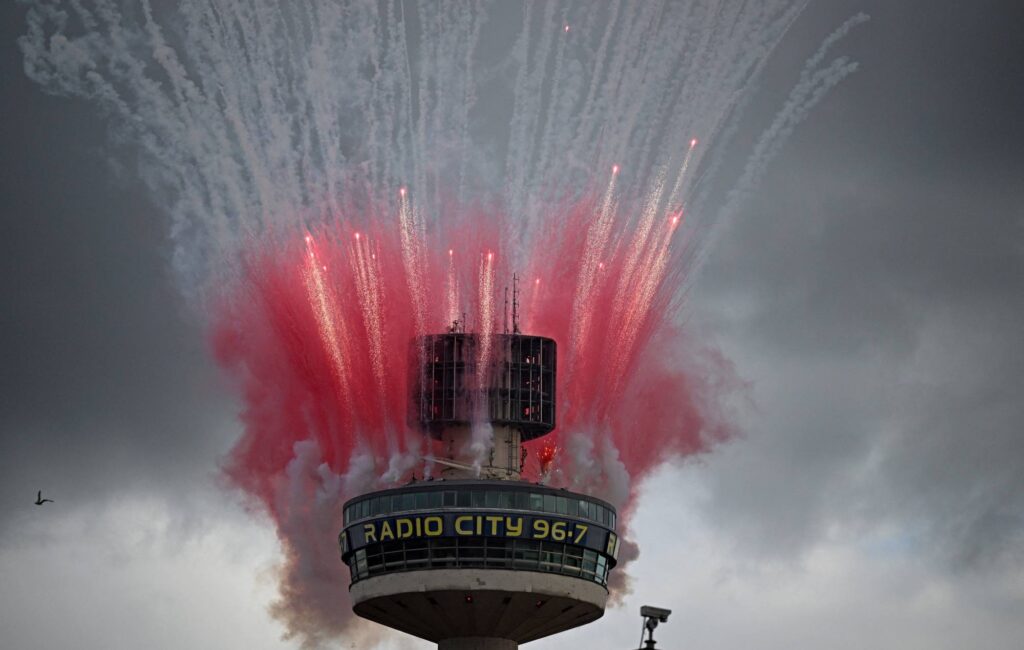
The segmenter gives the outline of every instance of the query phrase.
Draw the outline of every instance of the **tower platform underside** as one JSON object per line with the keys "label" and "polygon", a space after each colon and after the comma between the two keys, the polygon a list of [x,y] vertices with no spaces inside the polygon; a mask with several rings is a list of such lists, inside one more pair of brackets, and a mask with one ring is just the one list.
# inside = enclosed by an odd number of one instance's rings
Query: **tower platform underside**
{"label": "tower platform underside", "polygon": [[481,638],[480,648],[484,638],[494,638],[523,643],[592,622],[602,616],[608,593],[601,585],[566,576],[486,569],[460,569],[416,572],[385,575],[361,581],[353,585],[350,591],[356,613],[362,617],[433,642],[449,639]]}

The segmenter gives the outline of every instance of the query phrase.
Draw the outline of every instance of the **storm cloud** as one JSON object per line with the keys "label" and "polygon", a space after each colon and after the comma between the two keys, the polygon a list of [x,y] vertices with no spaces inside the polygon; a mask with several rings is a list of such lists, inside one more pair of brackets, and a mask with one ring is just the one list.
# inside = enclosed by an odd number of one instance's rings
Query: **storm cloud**
{"label": "storm cloud", "polygon": [[[836,47],[860,66],[799,123],[749,196],[723,223],[687,298],[687,326],[730,360],[740,381],[730,409],[741,436],[697,460],[671,462],[642,486],[635,521],[642,547],[631,597],[600,622],[535,646],[632,647],[640,604],[659,604],[676,610],[657,638],[664,647],[802,647],[1011,648],[1024,634],[1019,614],[1024,604],[1024,171],[1024,12],[1016,2],[922,2],[812,2],[774,54],[721,161],[722,178],[738,179],[752,149],[825,36],[862,10],[872,17]],[[82,102],[43,95],[25,76],[15,39],[24,32],[23,6],[3,9],[3,217],[0,221],[0,359],[0,641],[13,647],[293,647],[267,613],[278,550],[271,529],[218,483],[219,463],[238,432],[233,399],[209,361],[202,326],[178,289],[164,209],[138,185],[138,163],[112,144],[104,122]],[[30,503],[40,487],[57,502],[38,509]]]}

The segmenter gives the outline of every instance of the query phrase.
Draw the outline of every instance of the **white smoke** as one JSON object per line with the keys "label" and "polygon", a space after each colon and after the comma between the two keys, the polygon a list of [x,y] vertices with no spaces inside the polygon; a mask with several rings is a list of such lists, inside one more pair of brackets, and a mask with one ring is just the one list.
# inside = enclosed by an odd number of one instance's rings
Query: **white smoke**
{"label": "white smoke", "polygon": [[494,446],[493,433],[493,425],[488,421],[481,419],[477,421],[474,421],[471,427],[471,435],[465,451],[469,458],[475,474],[479,476],[483,466],[488,460]]}
{"label": "white smoke", "polygon": [[354,620],[351,608],[341,606],[347,599],[345,567],[338,559],[339,551],[337,535],[341,529],[344,477],[334,474],[322,460],[320,450],[315,441],[309,440],[294,444],[294,455],[278,485],[276,507],[279,513],[278,533],[285,553],[285,561],[280,569],[280,599],[272,605],[272,613],[287,626],[289,636],[301,635],[305,647],[315,648],[346,630]]}
{"label": "white smoke", "polygon": [[[711,0],[667,5],[631,2],[526,4],[515,8],[522,20],[509,51],[495,45],[508,42],[507,5],[490,2],[409,3],[323,0],[282,4],[273,0],[233,3],[192,0],[156,5],[114,0],[35,2],[27,11],[27,32],[19,41],[28,75],[50,92],[86,98],[110,116],[115,134],[138,152],[141,176],[170,215],[175,266],[189,289],[200,289],[211,274],[223,273],[242,239],[270,228],[289,228],[337,211],[339,196],[399,209],[398,187],[408,187],[425,224],[442,223],[442,207],[455,189],[462,204],[485,198],[517,216],[509,239],[529,248],[540,216],[553,201],[583,193],[615,163],[624,165],[626,199],[640,197],[656,170],[668,165],[674,177],[693,136],[708,144],[721,131],[764,61],[806,4],[806,0],[779,0],[727,5]],[[486,100],[504,96],[510,113]],[[690,165],[697,166],[708,148],[696,149]]]}
{"label": "white smoke", "polygon": [[[684,163],[697,170],[718,136],[728,129],[766,59],[806,5],[806,0],[566,3],[515,5],[521,21],[516,34],[507,34],[508,3],[447,1],[415,4],[390,0],[308,0],[303,2],[190,0],[154,5],[148,0],[40,0],[27,9],[27,33],[19,40],[27,75],[49,92],[87,99],[109,117],[116,141],[138,157],[140,176],[169,217],[174,266],[186,291],[201,294],[210,280],[232,270],[241,243],[268,230],[299,229],[315,218],[340,217],[337,205],[375,204],[400,214],[399,187],[407,187],[414,204],[405,212],[417,235],[445,228],[442,209],[454,190],[460,203],[493,203],[514,216],[507,239],[525,250],[532,245],[542,213],[553,203],[585,193],[617,163],[623,168],[617,191],[625,207],[645,194],[662,172],[675,179]],[[337,540],[344,497],[401,480],[422,460],[418,446],[389,456],[385,467],[365,449],[357,449],[342,477],[329,471],[314,441],[299,442],[277,488],[275,505],[282,514],[279,532],[286,555],[276,613],[308,644],[317,645],[343,633],[349,616]],[[722,211],[728,215],[753,187],[794,128],[833,86],[857,69],[843,56],[823,66],[828,50],[867,16],[857,15],[830,35],[807,63],[788,100],[757,143],[741,178]],[[569,435],[566,473],[575,489],[600,496],[620,508],[629,503],[631,480],[612,442],[597,431]],[[490,424],[474,424],[468,452],[478,472],[494,444]],[[624,541],[620,567],[636,555],[636,546]],[[688,154],[694,136],[702,143]]]}
{"label": "white smoke", "polygon": [[747,163],[743,174],[732,191],[729,202],[722,210],[727,213],[736,207],[738,202],[746,198],[759,183],[770,162],[776,157],[795,128],[826,95],[834,87],[858,69],[858,64],[847,57],[838,57],[823,68],[821,65],[831,48],[856,27],[868,21],[870,17],[864,13],[859,13],[846,21],[823,41],[819,48],[806,62],[797,81],[783,106],[776,115],[773,121],[760,137]]}
{"label": "white smoke", "polygon": [[343,478],[342,490],[345,495],[357,495],[372,490],[377,480],[375,459],[371,451],[364,446],[359,446],[354,451],[349,460],[348,469]]}
{"label": "white smoke", "polygon": [[621,605],[628,594],[632,593],[631,582],[628,566],[639,558],[639,545],[622,534],[628,534],[629,508],[631,501],[632,480],[614,445],[608,437],[600,437],[595,444],[595,435],[577,432],[567,437],[564,460],[566,476],[572,477],[569,483],[571,489],[601,498],[613,505],[618,513],[619,521],[620,545],[616,568],[609,576],[608,586],[611,605]]}
{"label": "white smoke", "polygon": [[341,636],[362,646],[378,640],[382,630],[355,617],[348,599],[348,568],[341,562],[338,535],[343,525],[343,504],[349,499],[381,486],[390,484],[392,473],[404,474],[412,462],[413,454],[392,458],[383,474],[378,474],[375,458],[363,448],[352,454],[348,470],[343,474],[336,474],[323,459],[319,446],[313,439],[294,443],[293,456],[276,487],[275,509],[280,513],[278,531],[285,558],[280,568],[280,599],[271,606],[272,614],[286,625],[288,638],[300,638],[305,649],[331,646]]}
{"label": "white smoke", "polygon": [[617,509],[624,509],[629,502],[632,488],[630,475],[625,465],[620,459],[619,452],[609,437],[585,432],[575,432],[566,437],[563,472],[568,478],[568,484],[573,490],[593,495],[610,503]]}

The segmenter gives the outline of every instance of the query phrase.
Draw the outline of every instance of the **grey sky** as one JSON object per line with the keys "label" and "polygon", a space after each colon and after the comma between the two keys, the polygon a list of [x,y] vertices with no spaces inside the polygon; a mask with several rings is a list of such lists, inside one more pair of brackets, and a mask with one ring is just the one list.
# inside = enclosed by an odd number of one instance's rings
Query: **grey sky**
{"label": "grey sky", "polygon": [[[734,170],[822,37],[860,9],[873,18],[841,44],[861,69],[831,92],[796,131],[751,200],[725,225],[694,285],[687,312],[692,328],[729,358],[749,389],[735,398],[735,416],[744,435],[703,458],[670,464],[647,483],[636,516],[641,548],[635,595],[597,624],[533,646],[633,647],[640,603],[661,604],[677,612],[658,632],[663,647],[1013,648],[1024,638],[1024,234],[1024,9],[1015,2],[813,2],[774,55],[722,167]],[[131,161],[110,164],[105,124],[84,102],[45,95],[25,77],[15,40],[24,30],[21,7],[6,5],[2,23],[3,123],[0,320],[0,646],[23,648],[293,647],[265,609],[273,596],[274,530],[217,485],[217,462],[237,434],[236,403],[207,358],[201,329],[174,285],[165,217],[137,182]],[[38,509],[30,504],[40,487],[57,502]]]}

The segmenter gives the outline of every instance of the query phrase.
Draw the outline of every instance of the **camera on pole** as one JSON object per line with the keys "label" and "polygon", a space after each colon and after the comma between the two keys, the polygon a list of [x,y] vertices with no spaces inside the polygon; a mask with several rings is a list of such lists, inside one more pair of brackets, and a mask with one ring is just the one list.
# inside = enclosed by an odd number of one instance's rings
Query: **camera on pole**
{"label": "camera on pole", "polygon": [[647,638],[644,642],[642,632],[641,639],[644,644],[641,650],[654,650],[656,642],[653,638],[653,633],[658,624],[667,622],[671,610],[650,606],[642,606],[640,613],[644,620],[644,628],[647,634]]}

